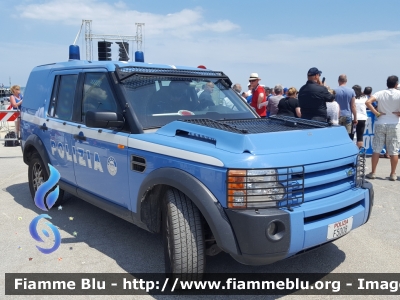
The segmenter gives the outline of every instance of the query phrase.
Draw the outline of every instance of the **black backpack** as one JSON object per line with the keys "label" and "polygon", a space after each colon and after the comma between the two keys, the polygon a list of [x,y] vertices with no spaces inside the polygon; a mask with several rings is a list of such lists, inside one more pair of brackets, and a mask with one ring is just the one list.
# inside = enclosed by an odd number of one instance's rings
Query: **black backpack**
{"label": "black backpack", "polygon": [[[6,142],[5,140],[4,146],[7,147],[11,147],[18,146],[19,144],[18,140],[7,140]],[[16,137],[16,135],[14,131],[12,131],[10,132],[5,135],[5,139],[17,138]]]}

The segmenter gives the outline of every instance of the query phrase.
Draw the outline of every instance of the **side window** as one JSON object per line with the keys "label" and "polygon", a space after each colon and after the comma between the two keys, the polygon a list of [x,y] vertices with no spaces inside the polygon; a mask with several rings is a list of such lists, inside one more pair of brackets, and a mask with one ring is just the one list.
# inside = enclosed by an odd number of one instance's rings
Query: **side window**
{"label": "side window", "polygon": [[84,117],[87,111],[105,111],[120,112],[117,104],[108,81],[106,73],[86,73],[85,76],[82,101],[82,116],[81,120],[84,121]]}
{"label": "side window", "polygon": [[50,107],[50,115],[63,120],[70,121],[72,120],[74,99],[78,76],[79,75],[62,75],[56,79],[55,84],[59,83],[58,90],[54,89],[52,97],[52,103]]}
{"label": "side window", "polygon": [[60,76],[55,76],[55,78],[52,92],[51,97],[51,99],[48,114],[50,115],[48,116],[54,117],[55,107],[55,105],[57,97],[58,88],[59,84]]}

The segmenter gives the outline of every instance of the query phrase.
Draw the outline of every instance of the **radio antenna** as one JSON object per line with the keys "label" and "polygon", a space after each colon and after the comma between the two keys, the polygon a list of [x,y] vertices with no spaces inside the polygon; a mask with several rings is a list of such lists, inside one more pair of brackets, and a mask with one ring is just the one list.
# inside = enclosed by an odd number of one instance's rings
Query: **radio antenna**
{"label": "radio antenna", "polygon": [[74,41],[73,45],[75,45],[77,41],[77,40],[79,37],[84,23],[83,19],[81,25],[81,26],[79,31]]}

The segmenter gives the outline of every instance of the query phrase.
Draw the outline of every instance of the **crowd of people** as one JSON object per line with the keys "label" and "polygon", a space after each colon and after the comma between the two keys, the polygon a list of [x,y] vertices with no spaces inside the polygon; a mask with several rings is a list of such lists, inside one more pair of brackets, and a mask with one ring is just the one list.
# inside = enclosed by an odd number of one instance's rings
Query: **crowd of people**
{"label": "crowd of people", "polygon": [[[391,168],[389,179],[393,181],[397,180],[396,169],[398,161],[400,134],[400,90],[398,90],[398,77],[393,75],[387,78],[387,89],[372,94],[372,88],[368,86],[362,91],[361,85],[355,85],[351,88],[347,86],[347,75],[341,74],[338,78],[338,85],[335,89],[324,84],[325,79],[321,77],[322,71],[314,67],[307,71],[307,82],[298,90],[294,87],[287,88],[279,84],[272,88],[260,85],[260,78],[257,73],[251,73],[247,92],[242,92],[239,84],[234,84],[233,89],[243,97],[257,113],[262,118],[275,115],[281,115],[300,118],[322,122],[327,122],[335,125],[344,126],[351,140],[356,137],[358,147],[363,148],[363,137],[368,116],[367,109],[375,115],[375,127],[372,145],[373,154],[371,159],[372,169],[371,173],[367,174],[367,178],[376,179],[376,170],[380,156],[390,158]],[[381,154],[385,147],[387,153]]]}

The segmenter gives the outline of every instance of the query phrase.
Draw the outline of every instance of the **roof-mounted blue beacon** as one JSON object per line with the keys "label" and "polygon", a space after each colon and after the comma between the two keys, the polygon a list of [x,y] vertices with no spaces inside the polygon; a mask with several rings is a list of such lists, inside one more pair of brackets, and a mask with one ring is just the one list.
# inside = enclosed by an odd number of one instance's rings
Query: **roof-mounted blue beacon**
{"label": "roof-mounted blue beacon", "polygon": [[80,53],[79,46],[77,45],[70,45],[69,48],[69,60],[80,60]]}
{"label": "roof-mounted blue beacon", "polygon": [[135,62],[144,62],[144,53],[141,51],[136,51],[135,54]]}

